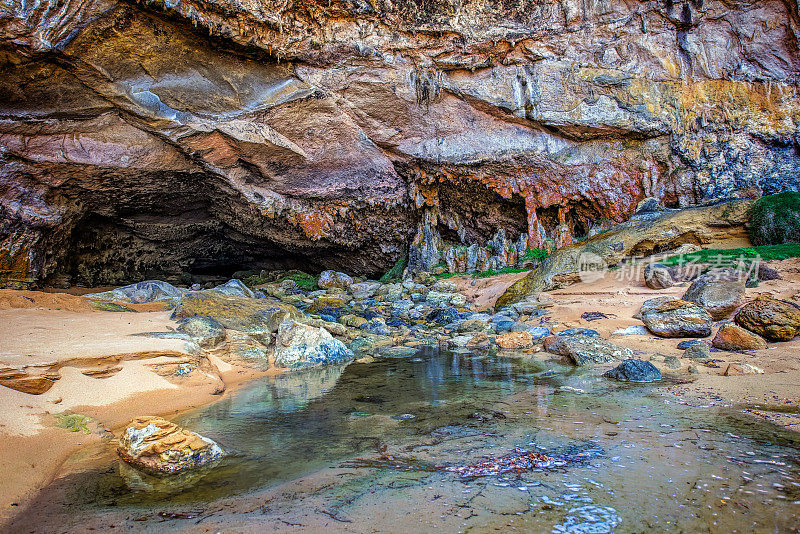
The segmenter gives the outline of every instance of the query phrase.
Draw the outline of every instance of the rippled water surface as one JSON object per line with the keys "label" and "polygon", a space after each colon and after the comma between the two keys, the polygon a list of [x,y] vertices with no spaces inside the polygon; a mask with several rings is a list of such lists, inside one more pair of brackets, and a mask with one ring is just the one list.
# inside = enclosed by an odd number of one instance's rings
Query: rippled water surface
{"label": "rippled water surface", "polygon": [[[18,521],[14,528],[69,530],[122,528],[137,531],[235,531],[337,530],[350,532],[469,531],[504,531],[574,533],[631,532],[796,532],[800,526],[800,441],[794,434],[744,418],[734,410],[685,406],[662,391],[666,384],[632,386],[610,382],[591,370],[578,370],[535,360],[430,351],[413,358],[383,360],[260,380],[213,405],[182,417],[178,423],[218,441],[234,454],[213,468],[174,479],[145,476],[115,460],[111,443],[84,451],[69,462],[68,468]],[[446,468],[478,464],[491,458],[537,452],[568,461],[563,467],[466,479]]]}

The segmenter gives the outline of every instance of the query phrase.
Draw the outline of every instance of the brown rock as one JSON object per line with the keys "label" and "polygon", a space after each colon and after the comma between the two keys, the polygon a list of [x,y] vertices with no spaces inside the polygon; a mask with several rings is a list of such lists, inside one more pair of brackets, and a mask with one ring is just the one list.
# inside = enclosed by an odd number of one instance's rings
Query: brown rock
{"label": "brown rock", "polygon": [[495,338],[495,342],[500,349],[523,349],[533,347],[533,336],[527,332],[511,332],[499,335]]}
{"label": "brown rock", "polygon": [[652,289],[663,289],[672,287],[675,283],[669,268],[659,264],[648,264],[644,270],[645,285]]}
{"label": "brown rock", "polygon": [[787,341],[792,339],[800,333],[800,307],[790,302],[776,299],[768,295],[764,295],[745,305],[738,313],[735,318],[737,324],[769,340],[776,341]]}
{"label": "brown rock", "polygon": [[159,417],[146,416],[135,419],[124,430],[117,449],[118,455],[125,461],[145,471],[166,474],[171,474],[188,469],[205,465],[223,457],[225,453],[214,441],[182,428]]}
{"label": "brown rock", "polygon": [[25,375],[23,372],[23,376],[19,376],[10,378],[0,378],[0,385],[25,393],[37,395],[45,393],[54,385],[57,378],[53,377],[47,377],[39,375]]}
{"label": "brown rock", "polygon": [[731,365],[730,363],[722,375],[727,376],[746,375],[753,374],[764,374],[763,370],[757,367],[750,364],[744,363],[732,363]]}
{"label": "brown rock", "polygon": [[731,351],[748,350],[759,350],[767,347],[767,342],[759,336],[741,327],[734,324],[724,324],[718,331],[712,342],[712,346],[719,349]]}
{"label": "brown rock", "polygon": [[488,349],[490,343],[490,339],[488,335],[482,332],[479,332],[472,336],[472,339],[467,343],[466,347],[470,349]]}

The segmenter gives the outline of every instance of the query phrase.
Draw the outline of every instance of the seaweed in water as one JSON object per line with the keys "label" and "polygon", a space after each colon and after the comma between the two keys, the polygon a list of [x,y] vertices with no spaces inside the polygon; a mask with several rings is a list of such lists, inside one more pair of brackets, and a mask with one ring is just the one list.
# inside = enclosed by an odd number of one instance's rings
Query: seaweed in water
{"label": "seaweed in water", "polygon": [[442,466],[423,461],[413,457],[402,457],[386,454],[374,459],[360,458],[340,464],[342,468],[370,468],[391,469],[405,471],[427,471],[432,472],[443,471],[456,473],[464,478],[475,478],[487,476],[496,476],[511,472],[519,474],[538,469],[549,469],[563,467],[569,464],[582,462],[591,458],[598,451],[592,450],[585,450],[575,454],[560,457],[548,456],[544,454],[519,449],[514,455],[495,458],[475,464],[448,466]]}

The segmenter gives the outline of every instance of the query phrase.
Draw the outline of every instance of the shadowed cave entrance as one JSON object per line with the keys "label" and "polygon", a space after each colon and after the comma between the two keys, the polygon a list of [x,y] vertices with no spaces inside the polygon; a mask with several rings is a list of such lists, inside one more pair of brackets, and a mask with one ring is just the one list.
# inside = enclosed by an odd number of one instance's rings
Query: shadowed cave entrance
{"label": "shadowed cave entrance", "polygon": [[[345,223],[334,222],[333,238],[310,239],[297,224],[284,217],[267,217],[240,196],[228,194],[193,177],[173,177],[168,191],[162,191],[157,187],[143,188],[131,180],[119,180],[101,195],[71,188],[62,192],[69,205],[88,207],[84,214],[74,217],[72,224],[61,225],[45,236],[44,286],[66,287],[72,285],[91,287],[128,284],[148,279],[158,279],[180,284],[215,283],[226,280],[243,271],[299,269],[313,274],[330,268],[370,276],[380,276],[404,253],[405,241],[397,233],[387,236],[386,243],[379,243]],[[377,209],[363,209],[359,213],[365,221],[380,217],[401,230],[408,226],[407,213],[402,210],[389,215]]]}

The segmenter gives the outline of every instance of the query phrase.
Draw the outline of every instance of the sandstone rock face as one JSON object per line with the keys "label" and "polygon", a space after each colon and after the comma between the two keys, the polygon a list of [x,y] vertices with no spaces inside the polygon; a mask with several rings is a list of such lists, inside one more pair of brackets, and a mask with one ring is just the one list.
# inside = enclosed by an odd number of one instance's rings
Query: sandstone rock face
{"label": "sandstone rock face", "polygon": [[222,458],[226,454],[217,443],[194,432],[189,431],[159,417],[141,417],[136,419],[124,430],[117,449],[119,456],[125,461],[145,471],[158,474],[172,474],[189,469],[206,465]]}
{"label": "sandstone rock face", "polygon": [[775,299],[768,295],[764,295],[747,304],[737,313],[735,320],[737,324],[769,340],[776,341],[787,341],[792,339],[800,333],[800,307],[790,302]]}
{"label": "sandstone rock face", "polygon": [[0,12],[0,247],[0,280],[10,286],[61,280],[96,285],[259,268],[335,269],[367,274],[382,273],[407,252],[412,271],[448,261],[467,270],[517,263],[522,249],[564,245],[628,218],[643,198],[653,197],[664,206],[682,206],[752,188],[768,193],[798,188],[796,142],[800,117],[797,2],[786,0],[563,1],[469,2],[311,0],[246,2],[73,0],[13,1]]}
{"label": "sandstone rock face", "polygon": [[743,199],[709,203],[680,210],[666,210],[634,214],[628,221],[615,225],[606,231],[583,241],[560,248],[547,258],[540,267],[512,285],[497,301],[497,306],[505,306],[526,298],[531,293],[557,288],[566,275],[578,275],[571,277],[590,282],[608,276],[618,276],[627,274],[622,270],[612,274],[607,267],[618,265],[625,256],[648,255],[656,252],[678,249],[685,244],[699,244],[735,238],[747,238],[742,226],[746,223],[752,201]]}

